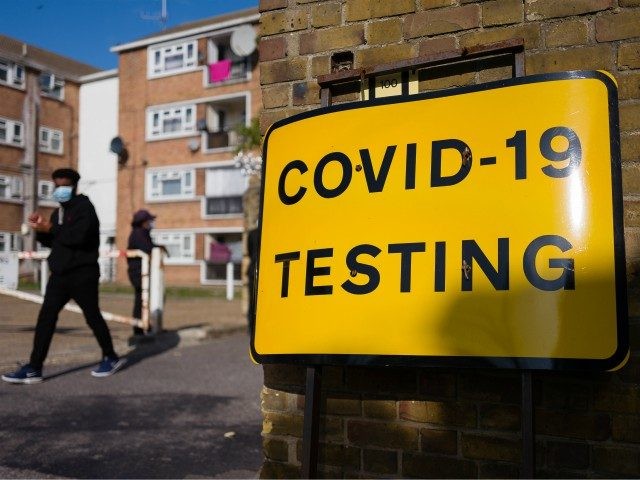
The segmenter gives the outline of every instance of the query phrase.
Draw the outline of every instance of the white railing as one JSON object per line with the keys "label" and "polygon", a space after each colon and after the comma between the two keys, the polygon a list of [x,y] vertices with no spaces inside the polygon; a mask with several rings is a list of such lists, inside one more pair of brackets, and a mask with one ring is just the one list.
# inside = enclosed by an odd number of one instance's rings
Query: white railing
{"label": "white railing", "polygon": [[[141,258],[142,313],[139,319],[102,311],[105,320],[128,324],[150,332],[152,326],[151,322],[152,318],[154,330],[160,330],[163,312],[164,292],[163,251],[159,248],[153,248],[151,256],[140,250],[114,250],[100,254],[101,258]],[[49,276],[49,271],[47,259],[49,252],[26,251],[16,253],[19,260],[40,260],[40,296],[33,294],[5,288],[0,286],[0,294],[8,295],[25,300],[37,303],[42,303],[44,297]],[[66,305],[65,309],[73,312],[82,313],[79,307],[75,305]]]}

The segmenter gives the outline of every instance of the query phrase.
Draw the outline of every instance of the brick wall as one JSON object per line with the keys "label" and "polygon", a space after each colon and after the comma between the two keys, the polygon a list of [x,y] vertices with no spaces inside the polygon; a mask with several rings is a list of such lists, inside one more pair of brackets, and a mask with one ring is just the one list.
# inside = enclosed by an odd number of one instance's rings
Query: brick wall
{"label": "brick wall", "polygon": [[[605,69],[615,75],[619,88],[630,321],[631,358],[625,367],[614,373],[539,373],[534,375],[535,428],[537,448],[536,475],[558,477],[640,477],[640,277],[640,0],[509,0],[487,1],[451,0],[261,0],[261,75],[264,109],[260,120],[263,133],[274,121],[320,105],[316,76],[330,73],[330,54],[340,51],[353,51],[355,68],[448,51],[462,52],[467,48],[515,38],[524,39],[526,74],[581,69]],[[321,429],[320,469],[325,477],[516,477],[520,474],[521,449],[520,416],[520,377],[517,372],[392,368],[350,368],[326,367],[324,372]],[[264,462],[262,477],[299,477],[304,396],[304,368],[279,365],[264,367],[265,385],[262,393]],[[441,77],[420,88],[441,88],[491,80],[511,74],[499,69],[467,71]],[[357,96],[349,95],[336,100],[355,100]]]}

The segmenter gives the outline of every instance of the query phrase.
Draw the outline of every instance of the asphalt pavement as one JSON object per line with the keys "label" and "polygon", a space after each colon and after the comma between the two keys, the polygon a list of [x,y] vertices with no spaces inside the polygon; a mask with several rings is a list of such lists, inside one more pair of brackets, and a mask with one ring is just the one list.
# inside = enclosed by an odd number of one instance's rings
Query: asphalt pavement
{"label": "asphalt pavement", "polygon": [[128,354],[127,367],[109,378],[94,378],[89,374],[96,362],[55,365],[45,369],[45,382],[34,385],[11,385],[0,381],[0,478],[256,478],[262,462],[260,395],[262,384],[262,369],[249,360],[247,334],[237,333],[198,344],[184,344],[176,332],[168,332],[155,342],[138,346]]}

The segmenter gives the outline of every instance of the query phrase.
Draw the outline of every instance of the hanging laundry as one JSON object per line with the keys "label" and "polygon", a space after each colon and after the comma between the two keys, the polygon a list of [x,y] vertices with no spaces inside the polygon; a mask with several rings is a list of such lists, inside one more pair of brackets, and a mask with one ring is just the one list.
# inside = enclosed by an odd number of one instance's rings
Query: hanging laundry
{"label": "hanging laundry", "polygon": [[231,60],[222,60],[214,63],[209,64],[209,73],[210,83],[226,81],[230,77],[231,69]]}

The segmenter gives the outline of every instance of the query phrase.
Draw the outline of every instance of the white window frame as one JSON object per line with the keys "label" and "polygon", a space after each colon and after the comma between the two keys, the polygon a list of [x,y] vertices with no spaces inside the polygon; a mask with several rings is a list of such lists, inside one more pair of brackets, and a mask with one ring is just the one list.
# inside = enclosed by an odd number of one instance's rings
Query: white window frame
{"label": "white window frame", "polygon": [[[148,56],[148,68],[147,70],[149,79],[162,77],[194,71],[199,69],[198,62],[198,42],[195,38],[187,41],[183,41],[149,47],[147,48]],[[183,67],[167,70],[166,65],[166,60],[169,56],[183,54]]]}
{"label": "white window frame", "polygon": [[0,231],[0,237],[2,237],[3,245],[0,249],[0,253],[20,252],[21,248],[20,247],[21,237],[19,233],[3,231]]}
{"label": "white window frame", "polygon": [[[40,75],[39,83],[40,81],[40,91],[41,95],[47,97],[58,100],[63,101],[65,97],[65,80],[49,72],[43,72]],[[47,76],[47,85],[43,88],[42,82],[42,77]],[[59,87],[59,94],[54,93]]]}
{"label": "white window frame", "polygon": [[[24,147],[24,126],[22,122],[21,122],[4,117],[0,117],[0,124],[3,124],[5,129],[6,135],[6,140],[0,140],[0,144],[20,147]],[[17,126],[20,134],[16,134],[16,128]]]}
{"label": "white window frame", "polygon": [[0,84],[23,90],[25,89],[25,70],[24,66],[4,59],[0,59],[0,69],[6,70],[7,74],[7,80],[0,80]]}
{"label": "white window frame", "polygon": [[1,197],[0,195],[0,200],[9,201],[21,201],[23,198],[23,179],[20,177],[4,175],[0,175],[0,184],[5,187],[5,192]]}
{"label": "white window frame", "polygon": [[[196,262],[195,256],[196,244],[195,246],[196,233],[192,231],[176,230],[153,230],[151,234],[154,242],[159,245],[165,245],[169,243],[177,243],[181,251],[180,257],[173,255],[164,258],[164,263],[167,265],[198,265],[199,262]],[[188,238],[189,248],[185,249],[185,239]]]}
{"label": "white window frame", "polygon": [[[52,194],[55,187],[54,182],[47,180],[38,180],[38,199],[44,201],[53,201]],[[46,194],[46,190],[48,190],[50,194]]]}
{"label": "white window frame", "polygon": [[[186,168],[174,167],[176,168],[150,169],[146,171],[146,179],[145,198],[147,202],[170,202],[178,200],[192,200],[196,198],[195,192],[196,190],[196,172],[195,168]],[[163,195],[161,181],[179,180],[181,183],[181,193],[173,195]]]}
{"label": "white window frame", "polygon": [[201,200],[201,218],[206,219],[235,218],[244,216],[244,204],[241,212],[235,213],[211,214],[207,214],[207,200],[210,198],[220,198],[239,197],[242,199],[249,185],[248,177],[243,177],[245,181],[244,190],[240,193],[236,195],[221,195],[216,192],[209,192],[208,187],[209,183],[208,176],[216,170],[238,170],[238,173],[241,174],[235,165],[230,164],[228,165],[223,165],[205,169],[205,193]]}
{"label": "white window frame", "polygon": [[[184,137],[197,135],[196,122],[197,104],[188,104],[166,107],[152,107],[147,110],[147,117],[146,140],[149,141]],[[163,121],[178,118],[181,123],[179,130],[170,132],[163,132]]]}
{"label": "white window frame", "polygon": [[[39,143],[39,151],[42,152],[55,154],[62,155],[64,150],[63,141],[63,131],[47,127],[41,126],[39,129],[38,141]],[[53,146],[53,141],[57,136],[59,148],[55,150]],[[46,135],[46,139],[44,138]]]}

